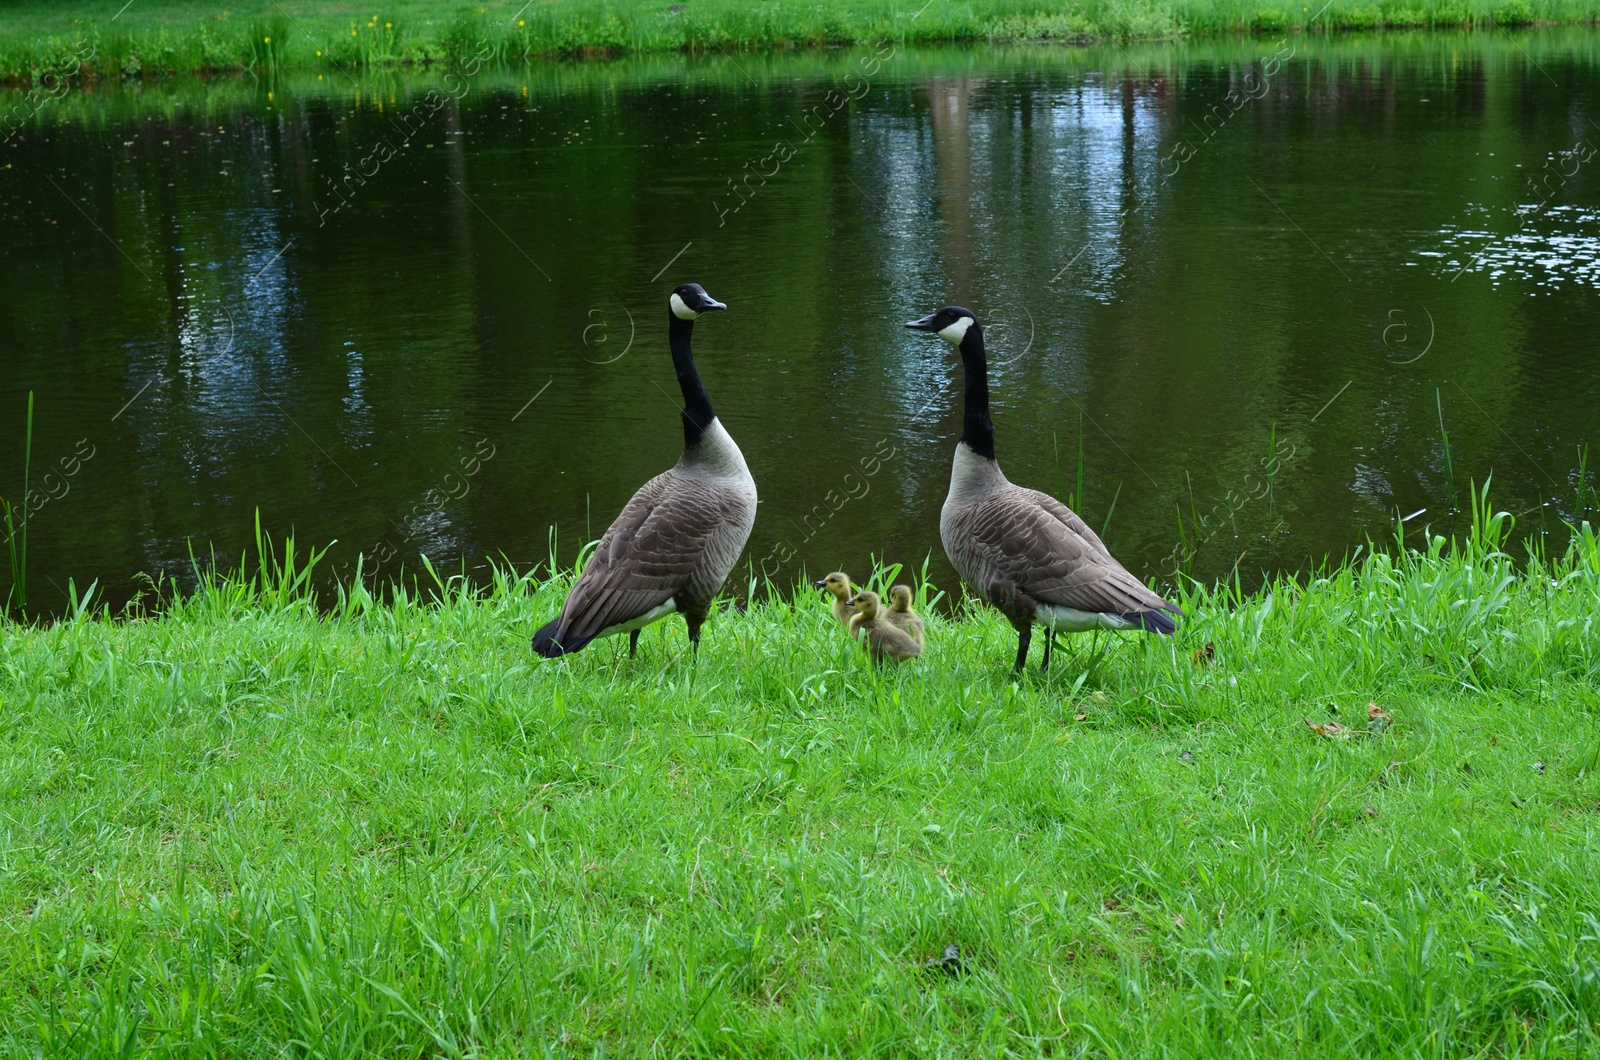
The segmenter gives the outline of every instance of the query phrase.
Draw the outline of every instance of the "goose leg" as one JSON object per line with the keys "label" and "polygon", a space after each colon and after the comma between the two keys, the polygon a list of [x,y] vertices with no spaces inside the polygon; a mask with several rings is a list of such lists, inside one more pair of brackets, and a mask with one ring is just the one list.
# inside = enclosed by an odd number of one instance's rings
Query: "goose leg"
{"label": "goose leg", "polygon": [[1032,635],[1032,629],[1031,624],[1022,628],[1018,632],[1019,637],[1018,652],[1014,670],[1019,673],[1023,672]]}
{"label": "goose leg", "polygon": [[689,639],[693,647],[695,656],[697,659],[700,640],[701,627],[703,623],[703,618],[687,617],[688,631]]}
{"label": "goose leg", "polygon": [[636,657],[637,649],[641,631],[636,629],[630,632],[629,647],[629,659]]}

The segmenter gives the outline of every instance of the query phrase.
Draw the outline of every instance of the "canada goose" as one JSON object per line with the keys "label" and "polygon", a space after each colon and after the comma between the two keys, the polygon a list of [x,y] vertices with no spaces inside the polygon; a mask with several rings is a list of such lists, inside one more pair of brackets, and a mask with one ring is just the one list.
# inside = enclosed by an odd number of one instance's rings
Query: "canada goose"
{"label": "canada goose", "polygon": [[902,584],[893,586],[890,592],[891,604],[884,617],[893,625],[909,634],[920,648],[925,646],[923,621],[912,608],[912,591],[908,586]]}
{"label": "canada goose", "polygon": [[853,589],[848,575],[843,572],[835,572],[813,583],[816,587],[822,589],[832,596],[831,609],[833,617],[841,623],[848,624],[854,613],[852,602]]}
{"label": "canada goose", "polygon": [[853,638],[862,639],[874,662],[882,662],[887,658],[897,663],[918,656],[923,649],[910,634],[887,620],[881,608],[881,600],[876,593],[868,591],[858,594],[853,601],[855,612],[848,623]]}
{"label": "canada goose", "polygon": [[685,616],[690,640],[697,652],[701,628],[713,599],[732,570],[748,539],[756,515],[757,489],[740,450],[716,416],[696,368],[691,349],[693,322],[701,313],[727,309],[692,282],[674,289],[669,300],[669,346],[683,398],[684,449],[676,465],[643,485],[605,533],[583,573],[570,592],[558,618],[545,625],[532,638],[533,651],[550,659],[577,651],[598,637],[630,632],[630,656],[636,651],[639,629],[675,611]]}
{"label": "canada goose", "polygon": [[1043,668],[1047,670],[1054,633],[1106,629],[1140,629],[1169,636],[1176,630],[1172,615],[1183,612],[1145,587],[1111,556],[1097,535],[1065,505],[1046,494],[1009,483],[996,463],[982,328],[972,312],[960,307],[948,307],[904,326],[936,334],[959,347],[965,370],[965,415],[963,432],[956,448],[949,491],[941,513],[941,538],[951,563],[969,587],[1007,616],[1020,637],[1015,669],[1023,670],[1035,622],[1048,630]]}

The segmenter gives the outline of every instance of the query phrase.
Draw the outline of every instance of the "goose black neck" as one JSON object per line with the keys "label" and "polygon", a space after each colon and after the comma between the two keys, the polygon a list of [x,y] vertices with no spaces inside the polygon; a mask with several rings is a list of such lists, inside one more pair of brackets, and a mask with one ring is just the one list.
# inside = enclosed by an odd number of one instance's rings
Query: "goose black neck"
{"label": "goose black neck", "polygon": [[669,345],[684,404],[682,416],[686,449],[698,445],[715,415],[694,361],[691,346],[693,321],[681,319],[669,310]]}
{"label": "goose black neck", "polygon": [[991,460],[995,460],[994,439],[994,428],[990,417],[986,354],[981,326],[975,322],[967,330],[959,347],[965,370],[965,404],[964,425],[961,441],[979,455]]}

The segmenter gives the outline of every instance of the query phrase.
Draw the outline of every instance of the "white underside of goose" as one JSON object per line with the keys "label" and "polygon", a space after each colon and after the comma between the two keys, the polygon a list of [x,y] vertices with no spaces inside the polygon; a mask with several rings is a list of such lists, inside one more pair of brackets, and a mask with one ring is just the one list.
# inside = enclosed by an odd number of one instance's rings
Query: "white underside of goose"
{"label": "white underside of goose", "polygon": [[1139,624],[1115,614],[1083,611],[1063,606],[1042,604],[1037,607],[1037,619],[1041,625],[1058,632],[1083,632],[1097,629],[1120,630],[1139,628]]}
{"label": "white underside of goose", "polygon": [[677,611],[676,599],[669,600],[653,608],[637,618],[605,628],[597,635],[597,639],[638,630]]}

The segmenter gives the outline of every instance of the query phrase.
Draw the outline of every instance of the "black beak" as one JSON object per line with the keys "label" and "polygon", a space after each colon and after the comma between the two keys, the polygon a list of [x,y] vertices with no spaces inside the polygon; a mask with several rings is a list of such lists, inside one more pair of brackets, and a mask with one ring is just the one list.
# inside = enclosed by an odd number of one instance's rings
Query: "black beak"
{"label": "black beak", "polygon": [[906,322],[904,326],[909,329],[931,332],[936,330],[933,324],[935,314],[931,314],[917,320]]}
{"label": "black beak", "polygon": [[696,307],[698,312],[720,311],[728,309],[727,305],[716,300],[707,295],[704,299],[700,306]]}
{"label": "black beak", "polygon": [[826,579],[822,580],[818,580],[814,582],[814,586],[820,589],[826,588],[827,584]]}

